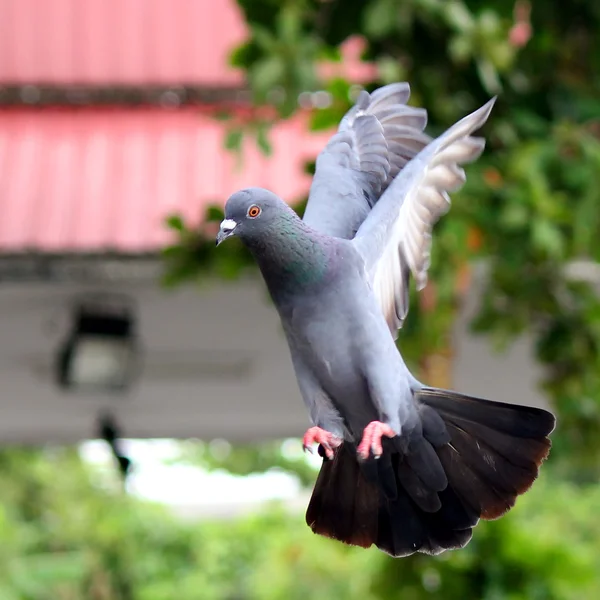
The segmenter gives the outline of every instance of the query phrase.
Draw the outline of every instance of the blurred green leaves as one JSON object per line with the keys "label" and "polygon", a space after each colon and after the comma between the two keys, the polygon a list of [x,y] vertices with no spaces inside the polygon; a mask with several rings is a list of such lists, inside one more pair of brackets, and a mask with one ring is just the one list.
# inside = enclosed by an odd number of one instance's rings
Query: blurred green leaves
{"label": "blurred green leaves", "polygon": [[[495,522],[482,522],[475,528],[472,542],[464,549],[434,557],[420,555],[394,560],[376,550],[352,548],[312,534],[301,512],[290,511],[273,502],[259,513],[229,520],[203,521],[176,518],[161,507],[126,496],[81,462],[74,450],[26,450],[10,449],[0,452],[0,473],[4,490],[0,507],[0,597],[4,600],[262,600],[329,598],[371,600],[402,597],[411,600],[446,600],[472,598],[487,600],[571,600],[594,598],[600,586],[600,522],[595,517],[600,499],[600,488],[557,480],[545,473],[507,516]],[[37,508],[37,514],[31,514],[27,499]]]}
{"label": "blurred green leaves", "polygon": [[274,19],[266,22],[249,21],[252,38],[232,55],[232,65],[246,69],[248,80],[251,86],[256,104],[272,104],[277,107],[282,117],[287,117],[294,113],[297,108],[297,98],[302,91],[315,89],[317,84],[315,64],[320,54],[322,46],[319,39],[306,25],[306,3],[301,1],[281,3],[278,7],[273,6]]}

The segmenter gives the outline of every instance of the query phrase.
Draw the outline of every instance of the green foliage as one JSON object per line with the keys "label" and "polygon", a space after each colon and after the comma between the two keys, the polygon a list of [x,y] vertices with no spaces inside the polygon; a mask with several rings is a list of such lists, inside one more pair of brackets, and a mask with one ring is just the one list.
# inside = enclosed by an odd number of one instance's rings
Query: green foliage
{"label": "green foliage", "polygon": [[229,115],[227,120],[231,121],[228,126],[224,145],[226,149],[236,154],[238,159],[238,168],[241,164],[244,138],[250,136],[255,142],[262,153],[266,156],[272,155],[272,147],[268,135],[272,122],[266,119],[261,119],[256,117],[250,120],[243,121],[237,120]]}
{"label": "green foliage", "polygon": [[306,2],[283,2],[279,6],[270,2],[265,2],[259,15],[250,1],[245,7],[252,29],[252,39],[237,50],[232,57],[232,64],[238,67],[247,68],[247,75],[257,104],[271,103],[276,105],[282,116],[290,116],[296,109],[298,95],[305,90],[315,89],[317,85],[314,64],[319,55],[320,45],[318,38],[307,25]]}
{"label": "green foliage", "polygon": [[551,478],[547,472],[507,516],[498,521],[478,524],[473,540],[465,549],[435,557],[417,555],[401,560],[390,559],[374,549],[351,548],[312,534],[301,513],[285,511],[276,502],[263,512],[225,522],[181,521],[159,507],[124,495],[116,480],[85,467],[74,450],[10,450],[0,452],[0,476],[4,484],[0,507],[0,598],[6,600],[263,600],[329,598],[372,600],[399,597],[410,600],[462,600],[469,597],[484,600],[571,600],[596,597],[600,584],[600,522],[595,517],[600,498],[599,486],[580,486]]}
{"label": "green foliage", "polygon": [[[546,367],[542,383],[560,413],[560,433],[556,438],[556,451],[577,457],[580,467],[595,470],[598,462],[593,458],[598,448],[597,432],[600,425],[600,306],[597,292],[569,268],[577,260],[585,257],[591,267],[600,257],[596,240],[600,227],[597,208],[600,204],[600,190],[592,183],[600,169],[600,141],[585,128],[568,122],[550,126],[548,139],[530,139],[513,148],[499,151],[495,165],[474,181],[469,190],[487,204],[473,211],[472,220],[483,234],[483,252],[491,267],[481,311],[474,325],[477,330],[491,334],[498,343],[507,343],[514,335],[531,328],[536,333],[536,356]],[[571,460],[568,468],[573,476],[582,476]],[[485,177],[497,181],[490,189]]]}
{"label": "green foliage", "polygon": [[[135,504],[122,494],[117,481],[108,481],[105,488],[95,485],[75,451],[54,449],[45,451],[12,449],[0,452],[0,477],[3,483],[0,511],[0,597],[7,600],[53,600],[76,597],[130,599],[131,574],[134,568],[136,548],[144,534],[144,522],[137,520],[143,516],[132,510]],[[139,509],[151,519],[156,512],[149,506]]]}

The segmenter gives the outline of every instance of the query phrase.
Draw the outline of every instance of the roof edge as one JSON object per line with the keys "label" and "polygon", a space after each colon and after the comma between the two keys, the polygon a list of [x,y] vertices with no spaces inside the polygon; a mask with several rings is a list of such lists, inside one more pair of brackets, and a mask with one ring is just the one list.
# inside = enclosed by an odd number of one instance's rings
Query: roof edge
{"label": "roof edge", "polygon": [[111,252],[77,253],[54,253],[31,252],[23,253],[0,254],[0,283],[118,283],[122,282],[135,283],[159,282],[164,270],[164,265],[160,252],[130,254]]}
{"label": "roof edge", "polygon": [[23,106],[35,107],[56,105],[63,106],[121,106],[126,107],[146,105],[174,108],[187,105],[211,105],[228,103],[247,104],[251,102],[251,92],[244,86],[218,86],[186,84],[133,86],[125,85],[54,85],[42,83],[20,84],[3,83],[0,87],[0,107]]}

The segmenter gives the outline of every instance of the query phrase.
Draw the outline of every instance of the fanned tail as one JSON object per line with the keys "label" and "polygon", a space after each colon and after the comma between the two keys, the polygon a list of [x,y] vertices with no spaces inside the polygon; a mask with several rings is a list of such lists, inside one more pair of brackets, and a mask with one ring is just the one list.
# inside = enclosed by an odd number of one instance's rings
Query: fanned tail
{"label": "fanned tail", "polygon": [[514,506],[517,497],[527,491],[536,479],[541,465],[550,451],[551,443],[548,437],[555,425],[554,415],[542,409],[478,399],[447,390],[424,388],[414,396],[421,418],[423,434],[415,437],[402,452],[396,440],[390,440],[380,460],[358,461],[354,445],[346,442],[336,450],[334,460],[324,460],[306,515],[307,523],[314,532],[353,545],[368,547],[373,544],[394,557],[406,556],[416,552],[438,554],[446,550],[464,547],[471,540],[473,527],[482,519],[497,519]]}

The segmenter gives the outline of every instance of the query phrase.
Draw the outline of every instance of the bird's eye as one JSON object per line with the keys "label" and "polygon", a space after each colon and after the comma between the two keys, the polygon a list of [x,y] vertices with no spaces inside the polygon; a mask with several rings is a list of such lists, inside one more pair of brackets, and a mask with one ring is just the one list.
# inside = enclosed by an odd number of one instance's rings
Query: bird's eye
{"label": "bird's eye", "polygon": [[251,205],[253,206],[250,206],[247,212],[247,216],[251,218],[255,218],[259,216],[261,212],[261,211],[260,207],[256,205]]}

